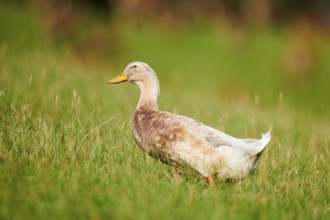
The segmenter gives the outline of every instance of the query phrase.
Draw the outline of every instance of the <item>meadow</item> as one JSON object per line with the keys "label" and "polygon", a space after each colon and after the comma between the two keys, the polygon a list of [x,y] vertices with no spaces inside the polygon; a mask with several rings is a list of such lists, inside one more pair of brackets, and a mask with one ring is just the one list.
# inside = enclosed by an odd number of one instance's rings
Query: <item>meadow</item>
{"label": "meadow", "polygon": [[[151,23],[141,26],[120,19],[113,29],[122,41],[117,42],[120,52],[101,58],[83,58],[66,44],[55,42],[40,29],[40,23],[33,11],[18,6],[2,5],[0,11],[0,219],[221,219],[330,219],[330,155],[329,138],[330,104],[329,100],[330,88],[330,39],[323,36],[316,46],[317,62],[311,70],[303,76],[287,75],[282,60],[284,48],[291,35],[288,29],[277,30],[265,28],[239,33],[212,24],[200,24],[177,31],[171,30],[165,31]],[[263,132],[272,130],[272,139],[262,157],[256,171],[251,177],[234,183],[218,182],[216,188],[210,188],[205,180],[193,173],[180,173],[150,157],[137,148],[132,133],[131,118],[138,100],[138,89],[131,84],[107,85],[107,81],[121,72],[130,61],[144,61],[150,64],[158,75],[161,85],[160,109],[188,116],[237,137],[260,137]]]}

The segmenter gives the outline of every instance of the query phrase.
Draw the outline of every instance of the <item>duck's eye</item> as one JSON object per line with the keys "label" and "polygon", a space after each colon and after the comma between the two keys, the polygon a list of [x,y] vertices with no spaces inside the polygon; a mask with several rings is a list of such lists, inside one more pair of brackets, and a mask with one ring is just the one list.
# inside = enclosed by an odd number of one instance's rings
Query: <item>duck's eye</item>
{"label": "duck's eye", "polygon": [[137,65],[135,65],[134,64],[133,69],[137,68]]}

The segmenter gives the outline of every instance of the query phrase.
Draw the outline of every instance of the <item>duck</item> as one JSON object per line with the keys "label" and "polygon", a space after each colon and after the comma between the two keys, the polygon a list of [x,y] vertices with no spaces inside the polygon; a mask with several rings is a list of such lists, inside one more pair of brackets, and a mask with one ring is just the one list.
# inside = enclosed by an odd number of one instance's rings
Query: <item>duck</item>
{"label": "duck", "polygon": [[169,165],[187,165],[205,178],[211,187],[216,186],[216,179],[221,180],[233,180],[242,179],[252,174],[256,168],[261,155],[271,138],[270,131],[262,135],[261,139],[243,138],[236,138],[221,131],[206,125],[194,119],[184,116],[159,110],[158,106],[158,102],[160,95],[160,85],[155,71],[147,64],[143,62],[136,61],[128,64],[124,71],[116,77],[108,81],[109,84],[116,84],[128,81],[136,85],[140,91],[140,97],[133,116],[133,131],[135,140],[138,146],[149,155]]}

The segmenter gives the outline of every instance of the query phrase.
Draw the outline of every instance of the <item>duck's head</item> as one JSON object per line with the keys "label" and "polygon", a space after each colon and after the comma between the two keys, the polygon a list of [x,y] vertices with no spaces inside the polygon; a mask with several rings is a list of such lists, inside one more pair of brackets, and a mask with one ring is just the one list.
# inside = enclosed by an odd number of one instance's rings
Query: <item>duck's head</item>
{"label": "duck's head", "polygon": [[107,82],[110,84],[115,84],[127,81],[129,81],[137,85],[140,89],[141,93],[139,102],[138,107],[143,105],[147,105],[151,106],[156,109],[158,109],[157,104],[160,94],[159,82],[156,75],[154,71],[148,64],[141,62],[136,62],[129,63],[124,71],[118,76]]}
{"label": "duck's head", "polygon": [[153,70],[148,64],[141,62],[136,61],[136,62],[129,63],[125,69],[121,74],[114,78],[108,81],[109,84],[115,84],[127,81],[129,81],[138,85],[141,84],[146,83],[150,81],[156,81],[158,82],[155,72]]}

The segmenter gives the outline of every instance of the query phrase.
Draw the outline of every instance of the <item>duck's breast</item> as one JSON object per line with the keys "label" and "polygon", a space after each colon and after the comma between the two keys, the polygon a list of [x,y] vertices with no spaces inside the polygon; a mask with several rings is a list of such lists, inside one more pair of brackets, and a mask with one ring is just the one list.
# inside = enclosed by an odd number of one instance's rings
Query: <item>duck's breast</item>
{"label": "duck's breast", "polygon": [[134,114],[133,120],[133,124],[134,136],[139,146],[148,152],[149,154],[151,150],[161,149],[165,149],[173,145],[172,143],[180,139],[183,130],[182,126],[171,119],[171,115],[170,115],[165,112],[161,112],[142,107],[136,110]]}

